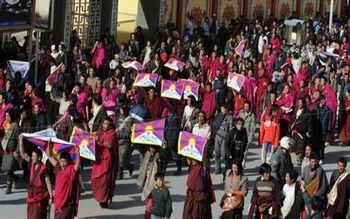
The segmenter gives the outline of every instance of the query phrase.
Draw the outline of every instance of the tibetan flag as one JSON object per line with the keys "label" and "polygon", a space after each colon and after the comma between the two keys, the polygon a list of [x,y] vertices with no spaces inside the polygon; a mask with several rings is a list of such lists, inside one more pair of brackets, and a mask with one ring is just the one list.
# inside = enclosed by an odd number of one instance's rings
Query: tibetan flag
{"label": "tibetan flag", "polygon": [[228,77],[227,86],[230,87],[239,92],[243,86],[245,82],[246,78],[245,76],[239,74],[233,73],[229,73]]}
{"label": "tibetan flag", "polygon": [[96,155],[95,150],[95,138],[89,135],[89,133],[81,129],[74,127],[73,130],[70,140],[70,142],[74,144],[79,146],[80,150],[80,156],[87,159],[95,161],[96,157],[94,156]]}
{"label": "tibetan flag", "polygon": [[241,40],[238,44],[235,49],[235,52],[241,56],[243,55],[245,47],[246,41],[247,40]]}
{"label": "tibetan flag", "polygon": [[161,91],[161,97],[163,97],[180,100],[181,99],[184,88],[183,84],[180,82],[178,82],[170,80],[162,80]]}
{"label": "tibetan flag", "polygon": [[183,79],[179,82],[183,84],[184,89],[183,93],[184,99],[185,99],[189,98],[187,97],[193,95],[198,102],[199,90],[200,84],[196,82],[188,80],[183,80]]}
{"label": "tibetan flag", "polygon": [[187,157],[200,161],[202,161],[203,156],[205,147],[207,140],[206,138],[198,136],[188,132],[184,131],[183,131],[179,133],[178,149],[178,153],[186,157]]}
{"label": "tibetan flag", "polygon": [[139,73],[143,68],[143,67],[139,62],[135,61],[128,61],[130,62],[126,62],[121,65],[125,68],[132,68],[138,71]]}
{"label": "tibetan flag", "polygon": [[61,72],[62,64],[59,65],[59,66],[54,69],[48,77],[47,80],[48,84],[52,87],[53,86],[57,83],[59,73]]}
{"label": "tibetan flag", "polygon": [[151,145],[162,146],[164,138],[165,119],[160,119],[162,120],[157,120],[149,122],[139,123],[134,124],[132,128],[131,141],[133,143]]}
{"label": "tibetan flag", "polygon": [[156,87],[157,79],[158,79],[158,75],[156,74],[143,73],[139,73],[136,77],[135,81],[133,85],[139,87]]}
{"label": "tibetan flag", "polygon": [[174,58],[170,58],[164,66],[176,71],[178,71],[184,67],[185,65],[185,63]]}
{"label": "tibetan flag", "polygon": [[56,135],[55,131],[53,129],[49,128],[44,130],[33,133],[24,133],[22,134],[28,141],[36,146],[42,150],[45,151],[50,140],[53,145],[53,155],[57,158],[58,158],[60,153],[64,151],[66,151],[70,154],[72,159],[76,160],[76,154],[74,144],[57,138]]}

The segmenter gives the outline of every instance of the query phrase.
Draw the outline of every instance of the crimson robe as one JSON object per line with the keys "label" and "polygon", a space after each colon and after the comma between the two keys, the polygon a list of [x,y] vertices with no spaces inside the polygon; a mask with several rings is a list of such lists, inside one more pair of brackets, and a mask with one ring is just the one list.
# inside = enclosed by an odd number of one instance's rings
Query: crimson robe
{"label": "crimson robe", "polygon": [[263,97],[264,93],[267,89],[267,87],[269,80],[267,78],[263,77],[257,81],[256,96],[255,94],[256,102],[256,108],[257,110],[256,115],[258,119],[259,119],[262,112],[260,111],[260,107],[263,101]]}
{"label": "crimson robe", "polygon": [[265,64],[266,70],[268,74],[269,78],[273,77],[272,76],[273,71],[273,67],[275,60],[275,55],[272,53],[266,57]]}
{"label": "crimson robe", "polygon": [[154,97],[152,100],[148,98],[146,101],[146,105],[149,110],[150,110],[151,116],[150,120],[156,120],[160,118],[161,118],[162,114],[162,106],[161,99],[158,97]]}
{"label": "crimson robe", "polygon": [[202,109],[206,114],[206,119],[208,120],[214,116],[216,109],[216,93],[215,91],[211,91],[209,92],[205,91],[203,94],[203,104]]}
{"label": "crimson robe", "polygon": [[47,175],[47,170],[46,165],[40,162],[37,169],[35,169],[35,166],[30,159],[29,166],[30,176],[29,181],[28,196],[26,201],[28,205],[27,208],[27,219],[39,219],[47,217],[47,210],[49,199],[49,195],[46,184],[45,179]]}
{"label": "crimson robe", "polygon": [[183,219],[201,219],[203,218],[208,219],[212,218],[211,208],[211,204],[215,201],[215,196],[212,187],[212,183],[210,175],[208,171],[204,168],[202,164],[198,164],[195,166],[191,165],[188,176],[186,186],[187,184],[187,193],[184,206],[183,213]]}
{"label": "crimson robe", "polygon": [[84,119],[87,119],[87,115],[86,108],[88,104],[88,97],[85,92],[81,92],[77,95],[78,99],[77,106],[77,111],[82,114]]}
{"label": "crimson robe", "polygon": [[[116,132],[112,129],[102,132],[98,132],[98,140],[96,146],[96,160],[92,166],[91,179],[91,186],[94,198],[100,203],[104,203],[109,201],[113,197],[114,193],[116,174],[118,167],[118,146]],[[110,149],[101,144],[110,144],[111,148]]]}
{"label": "crimson robe", "polygon": [[299,85],[300,81],[305,80],[303,81],[307,82],[309,78],[309,71],[307,67],[303,68],[300,68],[298,72],[297,71],[296,80],[296,84]]}
{"label": "crimson robe", "polygon": [[216,60],[210,59],[209,62],[209,72],[208,77],[207,77],[210,82],[214,80],[215,77],[217,77],[217,70],[220,66],[220,62],[219,58],[214,59]]}
{"label": "crimson robe", "polygon": [[301,98],[305,98],[309,93],[309,88],[307,87],[302,87],[304,88],[300,88],[297,90],[296,97],[295,99],[297,100]]}
{"label": "crimson robe", "polygon": [[274,51],[279,51],[279,50],[281,46],[281,42],[279,38],[277,37],[273,37],[275,38],[271,38],[270,41],[271,44]]}
{"label": "crimson robe", "polygon": [[80,194],[79,182],[78,173],[74,169],[74,164],[70,164],[63,170],[58,162],[55,167],[54,171],[56,178],[54,202],[55,210],[55,219],[68,219],[72,218],[77,215],[78,211],[78,206]]}
{"label": "crimson robe", "polygon": [[346,112],[346,122],[341,131],[339,135],[339,140],[344,143],[346,143],[350,142],[350,109],[350,100],[348,98],[344,101]]}
{"label": "crimson robe", "polygon": [[254,111],[255,109],[255,103],[254,99],[255,95],[254,94],[254,90],[257,84],[257,80],[253,77],[247,77],[247,78],[244,84],[244,88],[246,99],[251,103],[251,107]]}

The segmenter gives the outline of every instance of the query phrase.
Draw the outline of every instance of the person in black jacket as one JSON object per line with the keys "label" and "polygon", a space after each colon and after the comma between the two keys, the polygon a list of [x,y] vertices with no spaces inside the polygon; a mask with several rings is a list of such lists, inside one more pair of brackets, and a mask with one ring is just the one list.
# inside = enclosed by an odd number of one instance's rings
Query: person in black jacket
{"label": "person in black jacket", "polygon": [[150,195],[151,200],[152,198],[153,205],[151,209],[151,214],[152,214],[151,218],[170,218],[171,215],[173,210],[172,207],[172,201],[170,193],[168,189],[164,184],[164,174],[162,173],[156,173],[155,176],[155,186],[152,191]]}
{"label": "person in black jacket", "polygon": [[294,146],[292,147],[292,151],[296,153],[299,164],[301,164],[301,162],[304,156],[305,147],[306,145],[307,139],[311,137],[313,124],[312,123],[312,117],[310,112],[306,107],[306,100],[303,98],[299,98],[297,104],[297,109],[293,116],[291,125],[290,130],[291,128],[292,137],[294,138],[295,142]]}
{"label": "person in black jacket", "polygon": [[47,118],[45,113],[43,112],[41,104],[35,104],[34,107],[34,117],[36,121],[36,123],[35,132],[43,130],[47,128],[48,124]]}
{"label": "person in black jacket", "polygon": [[226,151],[226,158],[239,159],[241,163],[242,162],[243,162],[244,153],[246,149],[248,140],[247,137],[247,133],[245,128],[243,127],[244,123],[243,119],[239,118],[236,122],[234,127],[229,131],[226,137],[225,143]]}
{"label": "person in black jacket", "polygon": [[[177,169],[174,174],[179,176],[182,172],[182,160],[181,156],[178,155],[177,146],[178,148],[178,141],[179,133],[181,130],[181,118],[178,114],[177,105],[177,103],[173,101],[169,101],[169,105],[168,105],[170,112],[167,119],[167,123],[165,129],[165,138],[167,145],[167,146],[166,150],[161,151],[166,153],[165,154],[166,155],[171,155],[171,159],[175,161],[176,163]],[[166,158],[162,159],[162,164],[164,164],[161,168],[163,172],[165,172],[167,165],[168,162]],[[164,153],[161,153],[161,155],[164,155]]]}
{"label": "person in black jacket", "polygon": [[319,98],[318,105],[314,108],[312,113],[314,117],[313,118],[313,123],[315,128],[314,132],[318,134],[314,136],[314,140],[313,142],[315,143],[314,148],[317,153],[318,151],[318,155],[320,159],[320,164],[323,164],[325,145],[326,139],[328,134],[331,129],[332,119],[332,114],[330,110],[326,105],[326,97],[322,94]]}

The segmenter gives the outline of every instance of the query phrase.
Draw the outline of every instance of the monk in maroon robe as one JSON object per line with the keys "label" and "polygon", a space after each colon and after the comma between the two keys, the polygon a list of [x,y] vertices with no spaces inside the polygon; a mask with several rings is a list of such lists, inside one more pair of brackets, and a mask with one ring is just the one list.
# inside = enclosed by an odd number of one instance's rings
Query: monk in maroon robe
{"label": "monk in maroon robe", "polygon": [[22,158],[29,163],[29,168],[30,174],[28,191],[27,204],[28,204],[27,209],[27,219],[38,219],[47,218],[48,206],[52,204],[53,197],[53,193],[49,176],[48,177],[46,165],[41,162],[42,154],[42,150],[35,148],[32,152],[31,158],[24,150],[23,141],[23,137],[24,136],[20,135],[19,140],[20,153]]}
{"label": "monk in maroon robe", "polygon": [[78,173],[80,169],[80,164],[79,147],[76,147],[76,154],[78,155],[75,163],[71,162],[70,154],[66,152],[62,152],[58,161],[53,157],[52,152],[52,146],[50,143],[46,150],[50,162],[54,167],[54,172],[56,177],[55,190],[55,196],[54,200],[55,210],[54,208],[55,215],[54,219],[74,219],[78,212],[78,204],[80,195],[79,178]]}
{"label": "monk in maroon robe", "polygon": [[156,91],[155,88],[150,88],[149,92],[148,93],[148,97],[146,101],[146,105],[149,110],[150,110],[151,116],[151,120],[156,120],[160,118],[161,118],[162,114],[162,106],[161,99],[156,95]]}
{"label": "monk in maroon robe", "polygon": [[211,204],[215,202],[215,197],[214,192],[212,188],[212,183],[210,175],[208,170],[203,167],[203,164],[195,160],[191,160],[188,178],[187,179],[187,193],[184,206],[183,215],[183,219],[201,219],[199,218],[212,219]]}
{"label": "monk in maroon robe", "polygon": [[206,119],[210,122],[213,118],[215,114],[216,108],[216,92],[212,90],[212,85],[209,81],[206,85],[206,89],[203,93],[203,104],[202,109],[205,113],[207,118]]}
{"label": "monk in maroon robe", "polygon": [[100,204],[101,208],[107,208],[108,202],[112,200],[114,193],[115,183],[118,166],[118,148],[117,137],[110,120],[105,120],[102,126],[102,131],[98,131],[96,139],[96,160],[92,166],[91,181],[91,186],[93,193],[94,197]]}

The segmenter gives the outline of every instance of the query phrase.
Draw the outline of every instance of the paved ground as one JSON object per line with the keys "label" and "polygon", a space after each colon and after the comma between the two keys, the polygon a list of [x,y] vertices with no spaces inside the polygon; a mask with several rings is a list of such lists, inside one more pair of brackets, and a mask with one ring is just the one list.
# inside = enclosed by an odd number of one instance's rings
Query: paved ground
{"label": "paved ground", "polygon": [[[143,218],[144,206],[140,199],[140,193],[135,184],[136,179],[138,172],[134,172],[133,177],[117,181],[116,190],[116,195],[109,209],[101,209],[92,196],[90,188],[90,175],[89,170],[84,170],[83,175],[83,179],[86,189],[86,193],[82,194],[79,206],[79,211],[78,218],[88,218],[103,219],[116,218],[125,219],[132,218],[139,219]],[[25,218],[26,214],[26,206],[25,202],[26,192],[26,185],[22,182],[19,186],[20,188],[10,195],[5,195],[5,176],[0,174],[0,218]],[[180,176],[173,176],[174,169],[174,164],[171,164],[166,176],[166,181],[172,195],[174,212],[171,218],[181,218],[186,189],[185,184],[187,175],[185,173]],[[251,194],[252,184],[257,176],[257,168],[260,164],[260,150],[257,148],[251,148],[249,151],[245,173],[249,179],[249,192],[245,202],[245,209],[244,213],[246,216]],[[331,172],[336,166],[336,161],[341,155],[350,158],[350,147],[342,147],[330,146],[326,148],[326,158],[323,166],[329,178]],[[223,194],[222,176],[216,175],[212,175],[213,182],[215,185],[215,191],[217,202],[212,205],[213,218],[218,218],[221,213],[219,206],[219,202]],[[137,157],[132,158],[137,161]]]}

